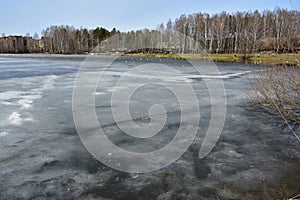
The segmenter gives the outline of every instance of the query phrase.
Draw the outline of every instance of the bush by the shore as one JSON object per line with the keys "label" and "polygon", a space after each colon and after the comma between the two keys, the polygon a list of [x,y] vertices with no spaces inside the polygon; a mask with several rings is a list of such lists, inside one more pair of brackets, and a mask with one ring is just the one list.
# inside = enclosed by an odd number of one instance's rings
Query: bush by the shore
{"label": "bush by the shore", "polygon": [[289,123],[294,124],[298,126],[300,125],[300,68],[291,66],[270,66],[264,68],[260,73],[256,75],[251,79],[249,79],[251,86],[251,90],[249,93],[249,102],[253,105],[259,106],[263,108],[274,116],[283,117]]}

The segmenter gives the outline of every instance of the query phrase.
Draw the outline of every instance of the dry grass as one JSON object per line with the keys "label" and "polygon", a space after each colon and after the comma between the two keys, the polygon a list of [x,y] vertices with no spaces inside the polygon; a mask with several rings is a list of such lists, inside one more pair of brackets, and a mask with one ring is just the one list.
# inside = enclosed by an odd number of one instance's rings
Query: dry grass
{"label": "dry grass", "polygon": [[283,115],[285,119],[292,123],[300,124],[300,69],[297,67],[285,67],[273,66],[271,67],[266,67],[257,75],[250,81],[251,86],[252,90],[249,93],[250,103],[260,106],[271,112]]}
{"label": "dry grass", "polygon": [[295,66],[299,65],[300,61],[300,54],[245,54],[247,55],[241,54],[211,54],[209,55],[212,60],[216,62],[234,62],[239,63],[260,64],[265,64],[274,65],[287,66],[285,65],[291,66]]}
{"label": "dry grass", "polygon": [[246,54],[248,55],[240,54],[208,54],[210,55],[204,54],[125,54],[128,56],[145,56],[152,57],[169,58],[178,59],[199,60],[211,60],[215,62],[223,62],[238,63],[261,64],[277,65],[282,66],[299,66],[300,62],[300,54],[295,53],[293,54],[269,54],[263,53],[265,54]]}

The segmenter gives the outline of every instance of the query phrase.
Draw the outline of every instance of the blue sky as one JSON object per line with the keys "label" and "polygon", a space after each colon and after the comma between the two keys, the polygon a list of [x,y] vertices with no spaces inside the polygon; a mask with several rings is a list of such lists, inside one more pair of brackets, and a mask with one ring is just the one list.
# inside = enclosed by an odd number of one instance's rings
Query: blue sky
{"label": "blue sky", "polygon": [[0,34],[4,33],[7,35],[25,35],[28,31],[32,36],[35,31],[40,35],[43,29],[51,25],[70,25],[78,28],[81,27],[94,28],[102,26],[110,30],[115,26],[118,30],[125,31],[146,28],[155,28],[162,22],[166,23],[170,19],[174,19],[178,17],[182,14],[190,14],[198,12],[217,13],[224,11],[231,13],[237,11],[272,10],[276,7],[300,10],[300,0],[146,0],[90,0],[35,0],[4,0],[1,1],[0,24]]}

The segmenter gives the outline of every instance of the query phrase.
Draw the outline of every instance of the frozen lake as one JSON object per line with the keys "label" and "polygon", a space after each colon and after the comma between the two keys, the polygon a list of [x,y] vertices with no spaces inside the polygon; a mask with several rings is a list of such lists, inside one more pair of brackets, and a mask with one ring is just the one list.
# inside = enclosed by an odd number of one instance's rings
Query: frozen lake
{"label": "frozen lake", "polygon": [[[246,104],[246,91],[249,77],[262,68],[258,66],[217,63],[220,74],[219,78],[205,69],[200,76],[189,68],[184,60],[138,57],[120,57],[114,61],[105,78],[95,92],[95,112],[107,137],[115,144],[126,150],[136,152],[149,152],[168,144],[174,136],[173,130],[179,129],[178,114],[179,106],[173,94],[169,92],[165,88],[149,84],[139,89],[131,98],[129,108],[134,119],[139,123],[147,123],[148,109],[152,104],[158,103],[165,106],[168,118],[162,130],[163,134],[159,134],[148,140],[138,140],[122,133],[112,119],[110,99],[113,91],[112,87],[124,72],[139,65],[150,63],[169,66],[179,71],[188,83],[196,89],[201,116],[198,132],[193,143],[183,155],[169,166],[153,172],[137,174],[121,172],[108,167],[97,160],[87,151],[78,136],[72,115],[72,94],[75,77],[82,63],[86,57],[81,55],[0,55],[0,199],[10,199],[14,198],[37,199],[49,198],[64,199],[184,199],[240,199],[245,196],[251,199],[269,199],[290,197],[300,192],[300,145],[292,135],[284,132],[280,122],[272,120],[265,115]],[[211,82],[224,81],[227,104],[225,124],[219,140],[207,157],[199,159],[198,154],[211,117],[210,98],[204,78]],[[133,76],[135,82],[153,78],[146,73]],[[102,67],[101,60],[110,59],[106,56],[94,56]],[[169,82],[180,84],[179,79],[168,79]],[[85,73],[92,73],[100,68],[91,68]],[[199,66],[203,65],[202,61],[194,61]],[[125,85],[117,89],[127,89]]]}

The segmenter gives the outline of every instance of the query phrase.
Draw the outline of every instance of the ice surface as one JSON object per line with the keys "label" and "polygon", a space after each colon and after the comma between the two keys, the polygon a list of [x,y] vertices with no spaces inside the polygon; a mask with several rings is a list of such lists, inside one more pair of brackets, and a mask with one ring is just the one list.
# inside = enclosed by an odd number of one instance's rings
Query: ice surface
{"label": "ice surface", "polygon": [[[95,159],[88,153],[77,135],[72,114],[72,91],[76,74],[84,58],[83,56],[35,55],[0,55],[0,199],[160,199],[240,199],[247,194],[264,200],[266,195],[279,197],[280,188],[284,188],[286,194],[293,194],[299,190],[299,172],[300,148],[292,135],[282,133],[280,122],[266,118],[260,111],[250,107],[244,102],[245,90],[248,86],[247,76],[260,70],[260,66],[232,64],[218,64],[220,75],[212,73],[208,70],[203,70],[200,74],[188,67],[188,63],[182,60],[130,57],[119,57],[106,72],[106,75],[94,94],[96,103],[95,108],[98,119],[108,138],[117,145],[129,151],[148,152],[162,147],[170,142],[179,126],[180,108],[175,96],[164,88],[155,84],[146,85],[137,90],[130,100],[130,111],[133,118],[147,119],[151,105],[159,103],[165,106],[168,118],[160,134],[148,139],[135,139],[123,133],[115,123],[112,116],[110,99],[113,91],[122,91],[128,87],[146,80],[154,80],[158,83],[165,81],[175,85],[185,83],[192,84],[198,95],[200,114],[199,130],[194,142],[184,155],[167,167],[154,172],[142,174],[128,174],[111,169]],[[198,159],[199,150],[209,123],[211,114],[209,93],[205,81],[224,81],[227,99],[227,117],[221,137],[211,153],[203,160]],[[139,73],[131,74],[133,82],[114,88],[117,80],[130,68],[149,63],[158,63],[172,67],[182,74],[180,78],[163,74],[154,75],[157,71],[143,74]],[[88,75],[103,71],[105,67],[101,61],[109,58],[103,56],[95,56],[100,62],[85,73]],[[137,124],[142,126],[150,120],[135,120]],[[198,62],[198,67],[206,63]],[[125,120],[124,125],[128,125]]]}

